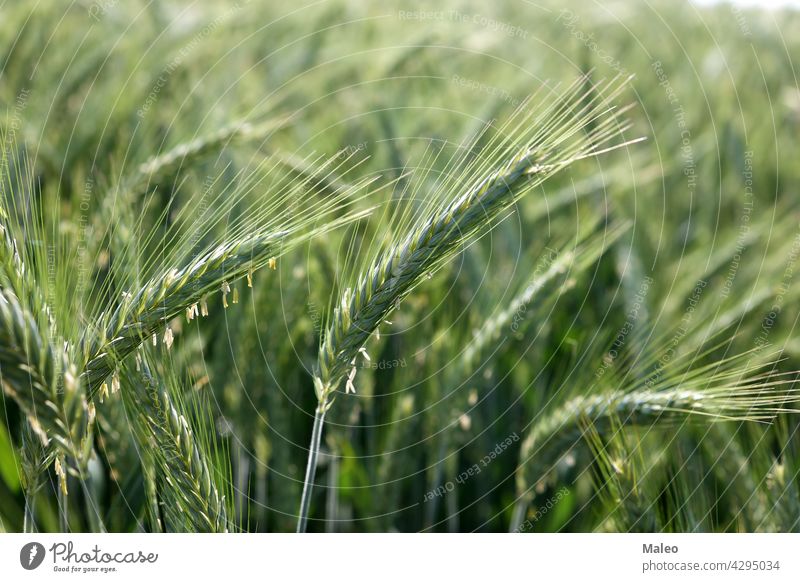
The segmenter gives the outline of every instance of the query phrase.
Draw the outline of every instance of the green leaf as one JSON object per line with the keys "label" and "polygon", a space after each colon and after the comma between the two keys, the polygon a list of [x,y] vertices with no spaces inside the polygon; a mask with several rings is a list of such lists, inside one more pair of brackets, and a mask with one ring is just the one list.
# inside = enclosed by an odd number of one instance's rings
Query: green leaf
{"label": "green leaf", "polygon": [[19,481],[20,470],[15,450],[4,424],[0,424],[0,476],[11,491],[16,492],[20,491],[20,479]]}

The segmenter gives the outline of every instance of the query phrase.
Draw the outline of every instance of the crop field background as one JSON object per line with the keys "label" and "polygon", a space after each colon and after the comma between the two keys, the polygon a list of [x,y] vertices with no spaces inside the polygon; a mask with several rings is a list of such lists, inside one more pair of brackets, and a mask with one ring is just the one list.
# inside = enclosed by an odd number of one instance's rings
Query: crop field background
{"label": "crop field background", "polygon": [[79,0],[50,2],[0,0],[0,530],[10,532],[778,532],[800,530],[798,402],[800,274],[800,12],[678,2],[344,2]]}

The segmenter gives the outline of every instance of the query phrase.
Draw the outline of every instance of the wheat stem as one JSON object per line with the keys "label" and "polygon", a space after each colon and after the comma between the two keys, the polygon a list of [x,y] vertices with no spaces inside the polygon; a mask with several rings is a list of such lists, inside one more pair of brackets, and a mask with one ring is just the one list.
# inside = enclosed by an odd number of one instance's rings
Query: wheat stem
{"label": "wheat stem", "polygon": [[305,533],[307,528],[308,513],[310,506],[310,502],[318,460],[325,415],[326,411],[326,405],[322,404],[317,407],[314,418],[311,441],[309,448],[308,458],[306,472],[302,494],[297,527],[297,533]]}

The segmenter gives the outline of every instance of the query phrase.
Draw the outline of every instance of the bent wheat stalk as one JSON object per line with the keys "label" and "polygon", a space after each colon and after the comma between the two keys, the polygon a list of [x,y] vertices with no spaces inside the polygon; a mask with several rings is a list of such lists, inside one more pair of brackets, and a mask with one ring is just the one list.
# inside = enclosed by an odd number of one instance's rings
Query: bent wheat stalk
{"label": "bent wheat stalk", "polygon": [[[474,159],[456,179],[446,179],[438,186],[427,210],[401,232],[399,239],[391,240],[378,251],[366,269],[356,274],[353,284],[344,291],[332,313],[320,347],[314,381],[318,404],[316,410],[297,531],[305,531],[324,417],[332,401],[332,396],[345,376],[349,374],[347,389],[351,389],[355,358],[368,339],[395,308],[425,277],[439,268],[465,244],[488,230],[504,212],[533,188],[573,162],[626,144],[601,149],[611,139],[624,131],[610,102],[621,92],[626,82],[615,83],[604,87],[594,87],[588,99],[573,87],[552,105],[537,113],[527,101],[509,123],[511,134],[490,145],[488,157]],[[451,198],[454,188],[462,193],[455,199]],[[592,123],[593,129],[584,131]]]}

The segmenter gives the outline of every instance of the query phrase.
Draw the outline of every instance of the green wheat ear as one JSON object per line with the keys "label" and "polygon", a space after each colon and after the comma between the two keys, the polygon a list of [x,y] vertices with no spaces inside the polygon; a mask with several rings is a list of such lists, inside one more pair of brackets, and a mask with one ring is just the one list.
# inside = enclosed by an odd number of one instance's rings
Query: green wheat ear
{"label": "green wheat ear", "polygon": [[612,105],[629,81],[616,79],[607,85],[599,84],[587,92],[579,90],[584,80],[579,80],[561,96],[542,108],[532,107],[532,100],[526,101],[505,127],[507,134],[494,139],[486,148],[486,154],[476,156],[453,176],[448,176],[434,187],[426,207],[420,214],[402,213],[393,231],[399,233],[383,242],[364,268],[355,263],[342,293],[330,311],[328,325],[322,338],[313,381],[318,400],[297,530],[305,530],[312,486],[325,414],[332,402],[331,398],[344,378],[348,377],[346,389],[356,391],[352,382],[355,375],[356,357],[367,341],[402,300],[428,276],[437,270],[466,244],[487,231],[514,203],[555,174],[575,162],[633,142],[608,146],[609,141],[623,133],[627,127],[618,117],[625,109],[617,109]]}
{"label": "green wheat ear", "polygon": [[533,306],[544,303],[551,297],[559,293],[568,282],[567,277],[577,277],[598,261],[630,227],[625,223],[608,225],[606,229],[599,231],[599,221],[589,229],[588,234],[579,239],[573,248],[562,248],[541,272],[535,272],[518,293],[512,298],[504,309],[500,310],[472,332],[469,343],[462,353],[460,366],[458,372],[462,378],[472,373],[480,363],[480,355],[496,343],[503,330],[520,332],[529,324],[531,318],[525,318],[520,324],[513,320],[515,316]]}
{"label": "green wheat ear", "polygon": [[[363,179],[327,197],[307,196],[305,189],[309,177],[302,181],[285,179],[270,186],[264,184],[265,177],[252,174],[220,201],[220,207],[200,219],[194,230],[211,229],[224,220],[237,204],[249,204],[253,211],[228,227],[225,239],[199,253],[194,247],[191,238],[177,241],[167,253],[165,264],[156,266],[152,257],[143,259],[144,268],[155,272],[149,279],[127,291],[95,318],[80,340],[84,361],[82,375],[91,396],[95,395],[122,361],[144,342],[163,334],[169,337],[167,323],[174,317],[186,313],[188,318],[207,315],[208,297],[219,292],[226,304],[235,283],[246,278],[251,287],[255,271],[268,267],[274,269],[279,258],[303,243],[368,216],[371,208],[359,210],[354,206],[364,197],[360,192],[370,185],[375,179]],[[247,199],[253,189],[267,187],[263,201],[255,203]],[[332,161],[319,160],[316,172],[323,174],[331,171]],[[193,210],[192,205],[187,205],[187,213]],[[185,221],[192,217],[180,216]]]}
{"label": "green wheat ear", "polygon": [[164,517],[164,527],[170,532],[229,532],[232,528],[227,504],[230,500],[217,485],[217,478],[203,442],[190,424],[186,407],[175,401],[176,389],[168,389],[165,382],[175,380],[170,374],[160,377],[153,375],[146,355],[137,359],[136,366],[126,366],[121,393],[131,422],[132,433],[140,450],[144,452],[142,462],[156,490],[150,493],[155,495]]}
{"label": "green wheat ear", "polygon": [[37,224],[25,224],[23,228],[14,230],[11,219],[18,219],[20,214],[26,214],[17,207],[20,196],[14,195],[21,190],[33,190],[35,173],[32,162],[25,156],[11,155],[16,145],[3,128],[0,130],[0,286],[13,292],[17,297],[22,307],[36,317],[37,325],[50,327],[54,325],[52,309],[45,300],[43,291],[37,280],[24,249],[19,246],[18,241],[24,242],[26,237],[34,233],[39,236]]}
{"label": "green wheat ear", "polygon": [[[770,422],[779,414],[791,411],[789,406],[800,401],[793,374],[783,375],[774,373],[774,361],[753,365],[749,360],[751,353],[745,353],[704,365],[693,366],[686,358],[675,359],[653,385],[645,385],[636,371],[615,375],[592,393],[575,396],[560,406],[544,411],[531,427],[522,443],[516,478],[518,501],[512,531],[519,527],[519,521],[532,496],[532,488],[549,474],[560,457],[583,441],[588,426],[600,436],[612,436],[614,432],[627,427],[643,427],[649,429],[673,427],[692,421],[715,422],[737,421]],[[636,366],[645,367],[650,361],[645,359]]]}
{"label": "green wheat ear", "polygon": [[52,440],[62,453],[77,459],[83,458],[83,448],[92,444],[90,431],[93,418],[93,408],[87,402],[75,366],[70,363],[65,350],[55,348],[47,336],[39,328],[31,313],[23,309],[15,295],[5,289],[0,289],[0,379],[4,393],[16,402],[25,414],[33,431],[45,446]]}
{"label": "green wheat ear", "polygon": [[[438,269],[464,245],[489,229],[516,201],[549,178],[574,162],[632,142],[605,147],[607,143],[626,129],[612,103],[625,87],[627,81],[595,86],[588,97],[573,87],[551,105],[540,111],[527,102],[508,123],[509,135],[497,138],[486,148],[490,154],[475,159],[454,178],[448,178],[436,187],[426,210],[412,222],[399,225],[397,237],[386,241],[365,268],[354,267],[350,282],[330,312],[329,321],[320,346],[314,384],[321,407],[327,406],[330,396],[353,367],[353,361],[368,339],[403,299],[427,276]],[[585,131],[591,123],[594,129]]]}
{"label": "green wheat ear", "polygon": [[[42,257],[24,246],[18,246],[13,229],[25,244],[31,239],[44,239],[44,227],[34,217],[39,210],[37,201],[26,201],[26,196],[35,191],[33,167],[26,155],[12,155],[15,141],[0,130],[0,149],[2,153],[2,165],[0,169],[0,382],[3,394],[16,402],[28,423],[22,437],[30,443],[23,455],[22,480],[26,495],[25,528],[28,532],[36,526],[33,505],[36,493],[42,481],[42,473],[53,463],[58,481],[59,498],[63,500],[68,494],[68,472],[83,480],[93,445],[95,409],[86,399],[85,389],[78,376],[70,344],[56,335],[56,323],[53,311],[45,299],[46,287],[39,284],[42,271],[35,272],[31,264],[41,269]],[[36,455],[29,454],[36,448]]]}

